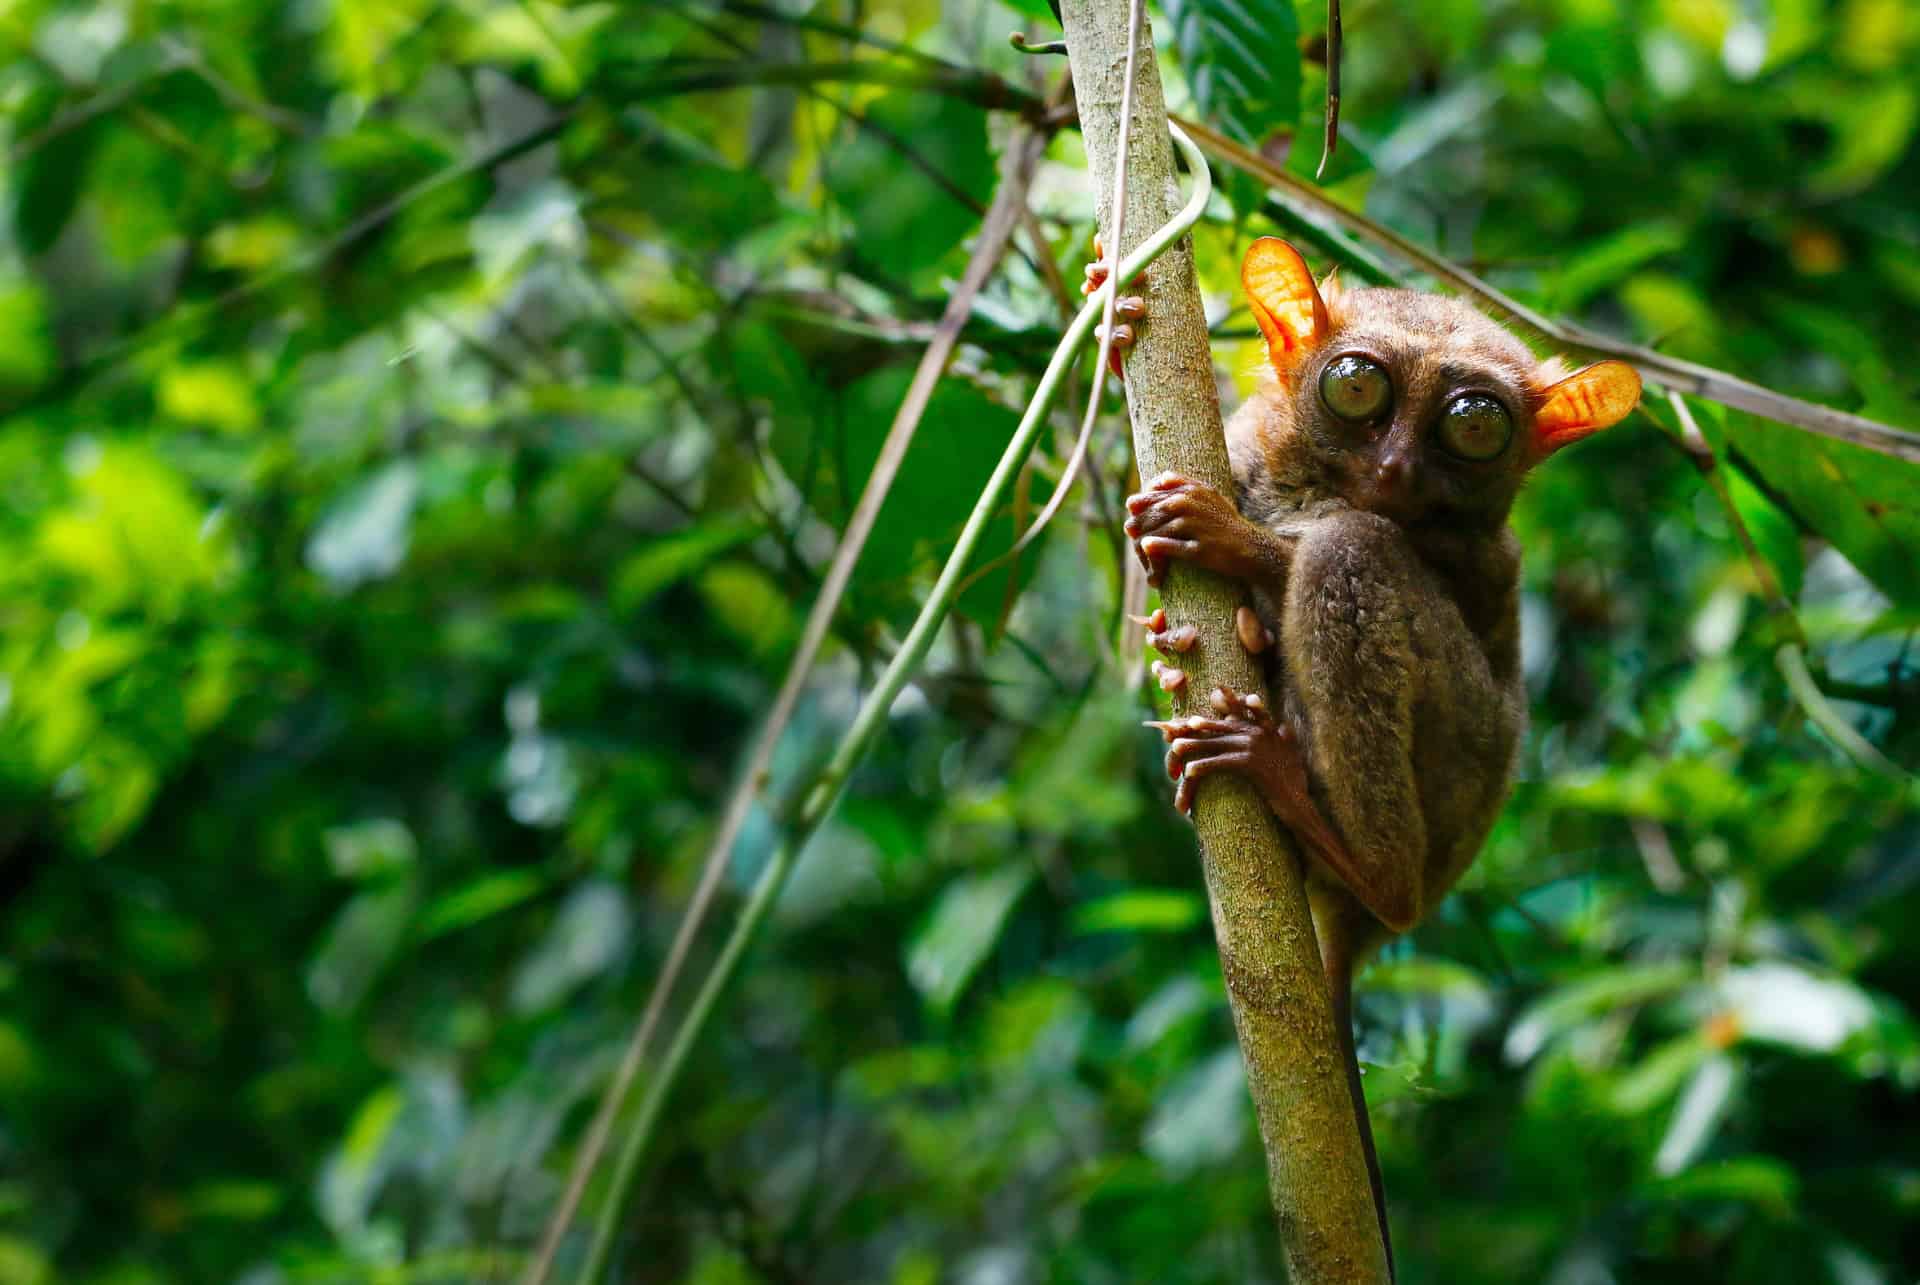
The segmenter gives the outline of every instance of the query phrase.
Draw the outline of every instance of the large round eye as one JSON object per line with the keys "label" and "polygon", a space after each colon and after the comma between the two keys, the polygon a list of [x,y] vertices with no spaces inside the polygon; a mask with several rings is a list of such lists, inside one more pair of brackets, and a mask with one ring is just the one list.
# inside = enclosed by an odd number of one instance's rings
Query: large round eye
{"label": "large round eye", "polygon": [[1326,366],[1318,383],[1323,404],[1335,415],[1349,421],[1375,420],[1388,410],[1392,397],[1391,381],[1384,367],[1369,358],[1351,354],[1336,358]]}
{"label": "large round eye", "polygon": [[1506,447],[1512,435],[1513,427],[1510,414],[1500,402],[1485,394],[1467,394],[1455,399],[1444,410],[1438,426],[1440,444],[1450,453],[1467,460],[1484,461],[1498,456]]}

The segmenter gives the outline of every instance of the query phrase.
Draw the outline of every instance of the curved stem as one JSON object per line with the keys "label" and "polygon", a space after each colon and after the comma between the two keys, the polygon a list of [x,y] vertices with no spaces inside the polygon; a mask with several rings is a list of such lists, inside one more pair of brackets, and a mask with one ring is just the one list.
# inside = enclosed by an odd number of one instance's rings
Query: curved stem
{"label": "curved stem", "polygon": [[1005,251],[1045,139],[1029,129],[1008,152],[1007,171],[982,227],[967,267],[922,358],[831,561],[772,706],[749,751],[704,858],[702,870],[639,1021],[571,1167],[561,1199],[550,1216],[535,1255],[521,1279],[523,1285],[545,1285],[566,1232],[610,1138],[620,1106],[625,1103],[724,874],[739,832],[770,774],[774,752],[798,704],[806,679],[829,631],[852,574],[937,383],[948,364],[973,303]]}
{"label": "curved stem", "polygon": [[[952,604],[963,571],[1001,498],[1030,451],[1065,374],[1101,314],[1097,298],[1084,305],[1066,331],[992,477],[976,503],[925,605],[877,686],[867,697],[848,732],[804,800],[789,832],[772,855],[642,1099],[619,1154],[578,1285],[593,1285],[605,1275],[615,1238],[637,1174],[661,1114],[693,1048],[769,912],[805,844],[831,810],[852,771],[876,737],[891,706],[928,651]],[[1194,193],[1182,211],[1123,261],[1119,270],[1126,278],[1135,275],[1189,231],[1203,213],[1212,189],[1210,174],[1198,149],[1175,125],[1173,133],[1195,175]]]}

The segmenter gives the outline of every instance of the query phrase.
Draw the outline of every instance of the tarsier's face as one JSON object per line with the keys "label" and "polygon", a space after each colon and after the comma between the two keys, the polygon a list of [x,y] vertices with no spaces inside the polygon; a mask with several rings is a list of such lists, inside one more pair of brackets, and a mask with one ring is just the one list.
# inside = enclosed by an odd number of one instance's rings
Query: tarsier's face
{"label": "tarsier's face", "polygon": [[1293,423],[1312,441],[1325,488],[1353,505],[1410,526],[1428,521],[1503,520],[1527,471],[1559,447],[1619,420],[1638,402],[1639,379],[1623,362],[1603,362],[1566,376],[1556,362],[1540,363],[1516,338],[1463,302],[1410,291],[1369,289],[1321,294],[1295,250],[1268,237],[1250,248],[1242,273]]}

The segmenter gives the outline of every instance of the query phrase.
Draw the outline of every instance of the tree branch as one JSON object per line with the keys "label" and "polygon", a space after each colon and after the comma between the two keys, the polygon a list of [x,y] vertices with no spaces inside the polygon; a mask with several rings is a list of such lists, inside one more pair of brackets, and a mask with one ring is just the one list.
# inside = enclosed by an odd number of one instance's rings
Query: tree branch
{"label": "tree branch", "polygon": [[[1388,1271],[1297,855],[1268,808],[1248,782],[1224,774],[1202,783],[1194,816],[1224,976],[1267,1158],[1269,1183],[1290,1276],[1304,1283],[1385,1282]],[[1181,242],[1149,268],[1145,290],[1151,322],[1129,356],[1126,388],[1141,476],[1173,469],[1231,495],[1232,481],[1222,430],[1213,367],[1189,242]],[[1117,217],[1106,187],[1117,166],[1128,0],[1066,0],[1061,9],[1101,227],[1113,229]],[[1196,627],[1200,642],[1181,662],[1191,680],[1175,698],[1177,715],[1200,711],[1215,685],[1261,692],[1263,675],[1236,638],[1233,612],[1246,600],[1243,586],[1176,562],[1161,595],[1171,625]],[[1125,224],[1136,229],[1164,223],[1175,179],[1158,66],[1146,56],[1135,71]]]}

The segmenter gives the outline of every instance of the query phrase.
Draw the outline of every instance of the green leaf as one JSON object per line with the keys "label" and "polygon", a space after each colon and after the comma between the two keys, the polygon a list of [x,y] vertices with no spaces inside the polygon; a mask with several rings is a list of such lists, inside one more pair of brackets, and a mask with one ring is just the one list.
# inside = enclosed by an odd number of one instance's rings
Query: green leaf
{"label": "green leaf", "polygon": [[[29,255],[45,254],[61,236],[79,202],[104,125],[89,118],[76,126],[46,137],[15,164],[10,185],[14,198],[13,228],[21,249]],[[74,109],[57,93],[35,95],[15,117],[13,139],[28,137],[53,124],[61,112]]]}
{"label": "green leaf", "polygon": [[837,200],[853,222],[852,252],[881,277],[930,288],[938,286],[938,267],[949,255],[956,255],[980,216],[956,192],[982,207],[991,195],[996,177],[984,110],[951,96],[900,90],[875,99],[863,115],[893,139],[910,139],[917,164],[903,164],[898,150],[875,131],[860,131],[829,157],[826,176]]}
{"label": "green leaf", "polygon": [[1920,117],[1920,95],[1904,77],[1861,92],[1828,94],[1821,102],[1834,125],[1836,144],[1824,164],[1811,176],[1810,187],[1817,194],[1827,196],[1859,190],[1901,159],[1907,150]]}
{"label": "green leaf", "polygon": [[1238,1047],[1228,1046],[1183,1074],[1161,1094],[1143,1131],[1142,1144],[1145,1151],[1174,1175],[1185,1175],[1203,1166],[1221,1164],[1238,1152],[1248,1131],[1249,1112],[1245,1065]]}
{"label": "green leaf", "polygon": [[200,1183],[188,1195],[187,1202],[195,1216],[234,1222],[259,1222],[272,1216],[281,1207],[285,1194],[280,1187],[270,1182],[240,1179]]}
{"label": "green leaf", "polygon": [[1566,312],[1577,311],[1592,296],[1620,282],[1648,262],[1684,248],[1690,235],[1687,226],[1675,220],[1657,220],[1633,224],[1589,245],[1573,255],[1549,278],[1548,297],[1554,310]]}
{"label": "green leaf", "polygon": [[[910,447],[879,514],[854,578],[860,591],[883,594],[890,605],[902,609],[911,599],[903,581],[915,571],[931,570],[946,554],[1018,423],[1018,415],[963,380],[948,378],[936,385]],[[824,508],[840,526],[871,472],[912,376],[907,366],[882,369],[850,386],[842,396],[840,440],[820,444],[815,452],[830,469],[822,476]],[[1029,554],[1016,566],[984,577],[961,596],[959,608],[984,624],[997,620],[1011,574],[1024,584],[1033,574],[1036,557]],[[1012,544],[1016,534],[1010,517],[997,522],[982,544],[975,565],[985,565]]]}
{"label": "green leaf", "polygon": [[937,1013],[949,1013],[975,971],[994,946],[1009,913],[1032,879],[1032,866],[1024,861],[988,873],[965,876],[953,882],[942,892],[929,918],[909,943],[906,962],[908,976],[917,991]]}
{"label": "green leaf", "polygon": [[1165,7],[1172,24],[1172,36],[1201,116],[1217,121],[1225,133],[1256,148],[1273,132],[1295,126],[1301,79],[1298,23],[1291,0],[1169,0]]}
{"label": "green leaf", "polygon": [[54,368],[55,355],[48,329],[45,302],[40,290],[28,280],[11,281],[0,275],[0,394],[22,394],[38,387]]}
{"label": "green leaf", "polygon": [[422,941],[463,929],[527,901],[541,893],[548,883],[538,870],[506,870],[485,875],[433,900],[422,914],[417,934]]}
{"label": "green leaf", "polygon": [[1770,492],[1781,497],[1797,517],[1829,541],[1898,605],[1920,606],[1920,468],[1869,450],[1735,412],[1728,419],[1728,436],[1734,448],[1758,471]]}
{"label": "green leaf", "polygon": [[1642,1190],[1648,1198],[1669,1202],[1710,1201],[1731,1201],[1758,1206],[1779,1219],[1793,1218],[1800,1182],[1790,1167],[1771,1157],[1747,1156],[1699,1165],[1669,1177],[1645,1184]]}
{"label": "green leaf", "polygon": [[259,426],[260,414],[250,382],[234,363],[211,361],[171,365],[162,376],[157,389],[157,400],[162,411],[173,418],[188,423],[205,425],[227,433],[244,434]]}
{"label": "green leaf", "polygon": [[358,893],[343,907],[308,967],[306,979],[309,996],[321,1010],[342,1017],[356,1009],[405,938],[417,898],[411,883],[400,882]]}
{"label": "green leaf", "polygon": [[315,527],[306,545],[307,562],[316,572],[341,590],[392,575],[404,561],[410,542],[413,518],[420,491],[419,471],[413,460],[397,460],[337,499]]}
{"label": "green leaf", "polygon": [[759,524],[732,520],[707,523],[644,542],[639,550],[625,559],[614,572],[610,593],[611,605],[622,615],[631,616],[669,586],[701,570],[718,557],[759,535],[763,529]]}
{"label": "green leaf", "polygon": [[1631,964],[1608,968],[1558,989],[1531,1005],[1509,1029],[1505,1052],[1511,1062],[1529,1061],[1545,1044],[1592,1020],[1625,1007],[1637,1006],[1672,995],[1700,980],[1697,964],[1679,963]]}
{"label": "green leaf", "polygon": [[1800,532],[1792,517],[1774,503],[1743,473],[1730,468],[1726,474],[1729,491],[1741,520],[1761,557],[1766,561],[1789,601],[1797,600],[1804,582],[1805,564]]}
{"label": "green leaf", "polygon": [[372,818],[367,820],[329,829],[324,837],[330,867],[337,876],[356,879],[382,878],[410,871],[417,859],[417,845],[411,832],[403,822],[392,818]]}
{"label": "green leaf", "polygon": [[1114,894],[1077,906],[1071,919],[1075,934],[1112,933],[1178,933],[1188,931],[1201,921],[1206,911],[1204,899],[1198,893],[1171,889],[1139,889]]}

